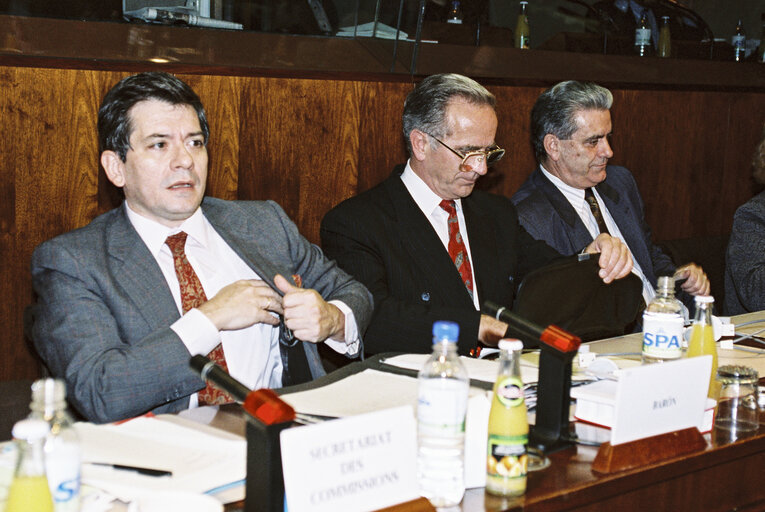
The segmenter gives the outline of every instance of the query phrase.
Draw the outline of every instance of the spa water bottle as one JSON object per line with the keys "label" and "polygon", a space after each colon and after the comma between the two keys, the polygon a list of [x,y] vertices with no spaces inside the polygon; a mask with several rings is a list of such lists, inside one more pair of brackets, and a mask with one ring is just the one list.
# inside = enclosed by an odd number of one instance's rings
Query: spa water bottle
{"label": "spa water bottle", "polygon": [[76,512],[80,510],[80,484],[81,450],[78,436],[72,425],[72,420],[67,410],[65,384],[61,379],[38,379],[32,386],[32,397],[30,419],[46,421],[51,428],[45,444],[45,463],[47,477],[54,505],[55,512]]}
{"label": "spa water bottle", "polygon": [[683,306],[674,296],[674,278],[670,276],[659,276],[655,297],[643,313],[643,333],[642,360],[643,364],[658,363],[670,360],[675,360],[682,357],[682,344],[684,327]]}
{"label": "spa water bottle", "polygon": [[418,375],[418,400],[417,413],[418,435],[418,463],[417,471],[420,494],[425,497],[436,507],[451,507],[460,503],[465,492],[464,475],[464,440],[469,381],[468,373],[457,354],[458,325],[452,322],[438,321],[433,324],[433,352]]}
{"label": "spa water bottle", "polygon": [[53,502],[46,476],[44,447],[47,436],[50,430],[48,423],[42,420],[26,419],[18,422],[14,425],[12,433],[18,454],[14,475],[5,505],[5,512],[53,512]]}
{"label": "spa water bottle", "polygon": [[635,50],[638,55],[642,57],[651,55],[653,51],[651,29],[647,19],[647,11],[644,10],[635,31],[634,44]]}
{"label": "spa water bottle", "polygon": [[746,35],[743,26],[742,21],[739,19],[735,28],[734,34],[731,38],[731,44],[734,50],[734,59],[736,62],[740,62],[744,60],[746,51]]}

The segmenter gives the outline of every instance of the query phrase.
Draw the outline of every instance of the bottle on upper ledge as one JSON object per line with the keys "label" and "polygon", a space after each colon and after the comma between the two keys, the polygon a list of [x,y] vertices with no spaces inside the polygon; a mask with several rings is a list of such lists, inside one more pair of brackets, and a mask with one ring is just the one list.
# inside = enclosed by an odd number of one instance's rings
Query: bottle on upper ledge
{"label": "bottle on upper ledge", "polygon": [[447,15],[447,23],[454,24],[463,24],[463,18],[461,6],[459,0],[452,0],[449,11]]}
{"label": "bottle on upper ledge", "polygon": [[518,14],[515,32],[515,47],[522,49],[530,49],[530,29],[527,11],[528,1],[524,0],[520,1],[519,14]]}
{"label": "bottle on upper ledge", "polygon": [[644,10],[641,15],[639,22],[635,30],[634,46],[637,54],[642,57],[653,55],[653,47],[652,42],[651,29],[647,19],[647,10]]}
{"label": "bottle on upper ledge", "polygon": [[657,53],[659,57],[668,58],[671,56],[671,33],[670,31],[669,16],[662,16],[661,20],[661,25],[659,35]]}
{"label": "bottle on upper ledge", "polygon": [[736,62],[740,62],[744,60],[746,51],[746,36],[742,21],[739,19],[735,28],[734,34],[731,38],[731,45],[733,46],[734,54],[734,59]]}

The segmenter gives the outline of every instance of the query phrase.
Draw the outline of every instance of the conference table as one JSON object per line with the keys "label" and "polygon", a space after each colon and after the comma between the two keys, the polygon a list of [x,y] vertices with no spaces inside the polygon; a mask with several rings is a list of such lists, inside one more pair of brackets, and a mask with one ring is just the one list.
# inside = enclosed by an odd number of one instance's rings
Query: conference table
{"label": "conference table", "polygon": [[[765,484],[761,482],[765,475],[765,412],[760,410],[760,429],[744,438],[732,440],[714,432],[705,434],[706,447],[698,451],[629,470],[607,474],[597,474],[592,469],[592,464],[599,451],[597,446],[577,445],[549,454],[550,464],[546,469],[529,473],[527,494],[522,498],[504,499],[486,494],[483,488],[468,489],[459,510],[467,512],[542,511],[572,510],[581,511],[612,510],[626,511],[631,510],[765,510]],[[760,376],[765,376],[765,346],[743,341],[735,345],[742,347],[734,350],[719,349],[720,364],[742,364],[757,369]],[[588,343],[590,351],[597,354],[639,353],[641,344],[640,333]],[[366,368],[382,368],[380,361],[385,357],[376,357],[344,367],[316,382],[283,389],[280,393],[287,394],[327,384]],[[242,430],[242,413],[236,408],[222,408],[211,424],[231,430]],[[737,332],[757,333],[765,327],[765,312],[736,316]],[[227,504],[227,511],[244,510],[243,503]],[[386,370],[414,376],[412,370]],[[471,384],[487,387],[486,383],[472,382]]]}

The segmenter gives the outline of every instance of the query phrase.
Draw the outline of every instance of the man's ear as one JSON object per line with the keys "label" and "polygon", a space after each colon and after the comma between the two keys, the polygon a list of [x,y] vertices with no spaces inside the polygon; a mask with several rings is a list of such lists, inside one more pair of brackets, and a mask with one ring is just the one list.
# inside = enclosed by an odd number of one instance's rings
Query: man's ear
{"label": "man's ear", "polygon": [[422,131],[414,129],[410,133],[409,137],[412,148],[412,156],[416,159],[421,161],[425,159],[427,153],[427,149],[430,145],[429,136]]}
{"label": "man's ear", "polygon": [[560,154],[560,140],[555,135],[547,133],[543,140],[543,145],[548,157],[554,161],[558,161]]}
{"label": "man's ear", "polygon": [[115,151],[108,150],[103,152],[102,152],[100,160],[109,181],[119,188],[123,187],[125,184],[125,163]]}

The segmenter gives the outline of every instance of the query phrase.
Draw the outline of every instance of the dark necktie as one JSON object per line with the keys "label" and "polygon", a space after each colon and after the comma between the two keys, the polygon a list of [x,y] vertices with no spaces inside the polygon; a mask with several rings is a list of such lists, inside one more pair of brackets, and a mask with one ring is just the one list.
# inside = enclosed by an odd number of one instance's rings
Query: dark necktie
{"label": "dark necktie", "polygon": [[605,233],[610,234],[605,222],[597,200],[594,195],[592,188],[586,188],[585,191],[585,199],[588,203],[590,207],[592,213],[597,223],[598,227],[600,233]]}
{"label": "dark necktie", "polygon": [[[189,262],[185,253],[185,245],[188,233],[180,232],[168,237],[165,242],[173,253],[174,266],[180,287],[182,310],[184,314],[191,309],[199,306],[206,302],[207,298],[198,276]],[[198,393],[199,405],[212,405],[228,403],[233,401],[225,392],[213,386],[208,382],[206,388]],[[227,371],[227,366],[221,343],[219,344],[206,356]]]}
{"label": "dark necktie", "polygon": [[473,295],[473,279],[470,262],[466,248],[459,230],[459,224],[455,204],[453,200],[442,200],[439,205],[442,209],[448,213],[448,222],[449,233],[448,252],[457,269],[468,292],[472,299]]}

